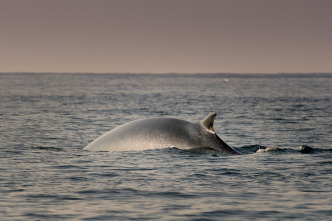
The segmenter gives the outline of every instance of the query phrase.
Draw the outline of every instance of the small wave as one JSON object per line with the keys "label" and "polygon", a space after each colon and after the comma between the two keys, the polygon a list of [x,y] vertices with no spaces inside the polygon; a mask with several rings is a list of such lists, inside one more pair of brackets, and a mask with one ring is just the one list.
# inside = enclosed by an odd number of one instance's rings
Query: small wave
{"label": "small wave", "polygon": [[248,154],[255,153],[260,150],[264,150],[268,147],[256,144],[254,145],[245,145],[241,147],[234,147],[234,149],[235,149],[239,152],[243,154]]}
{"label": "small wave", "polygon": [[300,148],[300,152],[303,153],[311,153],[316,152],[316,149],[310,146],[306,145],[302,145]]}
{"label": "small wave", "polygon": [[[331,152],[332,150],[332,149],[320,149],[308,146],[309,145],[302,145],[299,149],[289,148],[274,147],[269,147],[262,145],[255,144],[253,145],[246,145],[239,147],[233,147],[234,149],[242,154],[247,155],[245,154],[264,153],[277,154],[298,153],[303,153],[307,154],[323,152]],[[184,154],[188,154],[188,153],[196,155],[209,154],[220,156],[221,153],[219,153],[212,149],[208,148],[197,148],[185,150],[174,147],[169,147],[161,150],[169,153]],[[230,154],[226,154],[224,155],[228,155]]]}
{"label": "small wave", "polygon": [[317,153],[328,152],[332,152],[332,149],[324,149],[316,148],[306,145],[302,145],[299,150],[302,153],[306,154]]}
{"label": "small wave", "polygon": [[287,151],[291,149],[286,149],[275,147],[269,147],[265,149],[260,149],[255,152],[257,153],[261,153],[265,152],[272,153],[283,153],[288,152],[290,151]]}
{"label": "small wave", "polygon": [[33,147],[33,149],[42,150],[59,151],[64,151],[64,149],[62,148],[54,147],[40,146],[34,146],[36,147]]}
{"label": "small wave", "polygon": [[272,147],[268,147],[257,145],[248,145],[250,146],[245,146],[241,147],[242,153],[244,149],[245,150],[249,151],[247,150],[253,151],[256,153],[270,153],[274,154],[291,153],[298,153],[309,154],[327,152],[332,152],[332,149],[324,149],[316,148],[306,145],[301,145],[299,149],[288,148]]}
{"label": "small wave", "polygon": [[63,151],[67,152],[68,151],[72,151],[76,152],[76,151],[80,152],[84,150],[81,148],[71,147],[65,148],[59,147],[45,146],[39,145],[41,146],[34,146],[30,148],[36,150],[54,151]]}
{"label": "small wave", "polygon": [[169,147],[161,150],[170,153],[180,154],[189,155],[187,154],[194,155],[200,155],[210,154],[214,154],[218,153],[214,150],[210,148],[202,148],[186,149],[182,149],[175,147]]}

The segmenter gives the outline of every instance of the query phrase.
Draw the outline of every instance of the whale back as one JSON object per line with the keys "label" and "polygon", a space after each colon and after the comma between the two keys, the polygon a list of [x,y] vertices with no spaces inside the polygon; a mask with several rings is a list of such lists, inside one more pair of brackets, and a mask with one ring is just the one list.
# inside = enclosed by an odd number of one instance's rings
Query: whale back
{"label": "whale back", "polygon": [[106,133],[94,141],[84,148],[86,150],[107,151],[126,150],[133,150],[156,149],[168,147],[175,147],[183,149],[189,149],[191,145],[188,138],[190,136],[191,130],[189,126],[190,122],[173,118],[152,118],[148,119],[140,120],[130,122],[115,128],[112,130]]}
{"label": "whale back", "polygon": [[199,123],[192,123],[187,121],[174,118],[153,118],[133,121],[122,125],[111,130],[98,138],[85,147],[84,150],[103,151],[135,151],[149,149],[156,149],[172,147],[183,149],[208,148],[218,152],[233,153],[237,152],[219,138],[214,131],[213,124],[217,113],[211,113]]}

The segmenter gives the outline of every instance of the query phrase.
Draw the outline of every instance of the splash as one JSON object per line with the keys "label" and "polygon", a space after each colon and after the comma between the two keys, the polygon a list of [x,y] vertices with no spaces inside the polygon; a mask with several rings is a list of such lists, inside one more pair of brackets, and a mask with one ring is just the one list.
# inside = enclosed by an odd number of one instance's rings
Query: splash
{"label": "splash", "polygon": [[287,152],[287,150],[282,148],[276,147],[269,147],[265,149],[260,149],[255,152],[258,153],[262,153],[266,152],[271,153],[282,153]]}

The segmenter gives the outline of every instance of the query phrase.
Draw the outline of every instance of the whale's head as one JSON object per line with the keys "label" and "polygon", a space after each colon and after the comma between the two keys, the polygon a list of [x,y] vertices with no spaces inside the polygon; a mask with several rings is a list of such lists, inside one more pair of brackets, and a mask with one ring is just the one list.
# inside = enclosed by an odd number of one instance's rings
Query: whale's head
{"label": "whale's head", "polygon": [[217,114],[215,113],[211,113],[199,123],[201,136],[198,136],[202,139],[201,142],[206,147],[218,152],[230,154],[241,154],[238,152],[226,143],[220,138],[219,137],[214,130],[213,125],[215,118]]}

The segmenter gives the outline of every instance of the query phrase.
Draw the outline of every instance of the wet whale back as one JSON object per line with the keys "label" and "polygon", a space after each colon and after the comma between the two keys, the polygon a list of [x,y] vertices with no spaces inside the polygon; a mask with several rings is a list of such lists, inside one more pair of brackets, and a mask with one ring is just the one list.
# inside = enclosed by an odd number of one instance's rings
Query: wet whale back
{"label": "wet whale back", "polygon": [[218,152],[222,152],[232,154],[238,154],[233,148],[229,146],[216,135],[213,128],[213,124],[216,114],[217,113],[212,113],[199,123],[194,123],[174,118],[153,118],[133,121],[117,127],[101,136],[85,147],[84,150],[101,151],[127,151],[136,150],[155,149],[171,147],[175,147],[181,149],[208,148]]}
{"label": "wet whale back", "polygon": [[188,138],[190,130],[187,130],[189,122],[173,118],[152,118],[150,119],[139,120],[130,122],[113,129],[100,137],[88,145],[85,149],[87,150],[91,149],[96,150],[130,150],[155,149],[169,147],[175,147],[187,149],[191,148]]}

